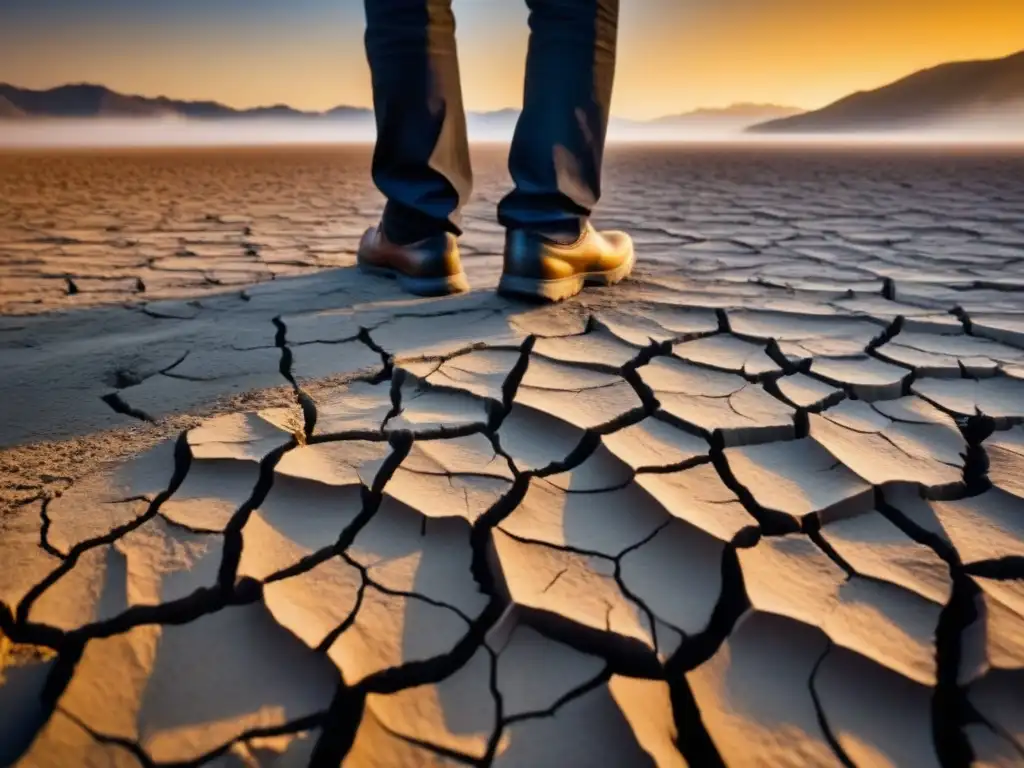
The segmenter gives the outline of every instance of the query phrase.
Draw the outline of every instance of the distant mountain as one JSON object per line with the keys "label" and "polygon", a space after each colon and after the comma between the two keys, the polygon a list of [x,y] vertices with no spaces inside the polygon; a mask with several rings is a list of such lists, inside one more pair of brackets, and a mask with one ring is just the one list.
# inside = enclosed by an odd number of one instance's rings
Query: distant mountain
{"label": "distant mountain", "polygon": [[[127,118],[202,119],[323,119],[338,120],[362,127],[373,127],[373,113],[371,109],[342,105],[323,112],[300,111],[284,104],[238,110],[218,102],[176,100],[165,97],[154,98],[121,94],[99,85],[82,83],[62,86],[46,90],[31,90],[0,83],[0,119],[29,116],[44,118]],[[612,117],[611,130],[631,135],[657,128],[658,135],[669,135],[674,131],[694,128],[735,131],[760,121],[795,114],[800,110],[773,105],[737,104],[726,108],[707,109],[645,121]],[[520,113],[518,109],[508,108],[489,112],[472,112],[467,115],[470,131],[485,136],[506,138],[511,135]]]}
{"label": "distant mountain", "polygon": [[771,104],[738,103],[722,108],[704,108],[680,114],[670,115],[655,119],[651,123],[657,125],[699,128],[729,125],[734,128],[744,128],[765,121],[779,119],[801,114],[805,111],[794,107]]}
{"label": "distant mountain", "polygon": [[856,132],[982,126],[1004,127],[1024,133],[1024,51],[1001,59],[948,63],[917,72],[876,90],[857,92],[821,109],[796,116],[764,122],[746,129],[754,133],[809,133]]}
{"label": "distant mountain", "polygon": [[[674,136],[684,136],[688,133],[701,132],[708,134],[738,132],[749,126],[765,120],[798,114],[802,111],[792,107],[764,104],[741,104],[720,108],[709,108],[647,120],[638,120],[612,116],[610,120],[610,134],[624,138],[670,138]],[[469,113],[467,117],[469,131],[491,135],[503,134],[511,135],[521,111],[512,107],[496,111]]]}
{"label": "distant mountain", "polygon": [[324,117],[330,118],[352,120],[352,119],[363,120],[368,119],[373,122],[373,110],[360,107],[346,106],[342,105],[331,109],[323,113]]}
{"label": "distant mountain", "polygon": [[[342,106],[325,113],[300,111],[283,104],[238,110],[217,102],[175,100],[164,97],[154,98],[121,94],[99,85],[89,84],[72,84],[41,91],[25,89],[6,84],[0,84],[0,118],[17,116],[17,111],[31,117],[65,118],[128,117],[210,119],[245,118],[284,118],[355,117],[371,115],[371,110]],[[15,111],[9,114],[5,104]]]}
{"label": "distant mountain", "polygon": [[100,86],[86,84],[62,86],[45,91],[31,91],[0,83],[0,96],[27,116],[68,117],[106,116],[117,117],[155,117],[167,114],[170,110],[158,100],[123,95]]}

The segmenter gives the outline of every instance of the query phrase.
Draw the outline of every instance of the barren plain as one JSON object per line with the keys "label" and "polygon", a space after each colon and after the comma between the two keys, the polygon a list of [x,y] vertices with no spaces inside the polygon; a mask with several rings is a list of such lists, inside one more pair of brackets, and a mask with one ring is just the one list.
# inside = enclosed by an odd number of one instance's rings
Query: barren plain
{"label": "barren plain", "polygon": [[502,235],[492,216],[506,183],[502,150],[475,150],[478,190],[466,213],[463,257],[475,290],[458,298],[416,299],[353,269],[355,240],[379,212],[366,148],[0,154],[0,765],[35,766],[588,766],[1024,766],[1024,153],[932,148],[612,147],[597,225],[628,229],[636,239],[640,265],[630,281],[548,308],[496,298]]}

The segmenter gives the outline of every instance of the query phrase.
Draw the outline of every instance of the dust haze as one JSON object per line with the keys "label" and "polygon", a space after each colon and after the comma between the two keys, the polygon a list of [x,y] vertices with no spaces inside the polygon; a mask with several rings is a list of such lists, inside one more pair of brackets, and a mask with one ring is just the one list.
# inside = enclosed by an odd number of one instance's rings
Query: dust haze
{"label": "dust haze", "polygon": [[[27,119],[0,124],[0,149],[262,146],[357,144],[371,144],[376,136],[372,121],[292,120],[203,120],[90,118],[86,119]],[[915,144],[1024,145],[1024,129],[1017,123],[967,121],[962,124],[926,128],[819,133],[751,134],[735,124],[690,126],[648,124],[613,118],[609,131],[609,143],[676,143],[841,144],[852,143]],[[499,121],[469,117],[470,140],[479,143],[506,143],[511,140],[515,118]]]}

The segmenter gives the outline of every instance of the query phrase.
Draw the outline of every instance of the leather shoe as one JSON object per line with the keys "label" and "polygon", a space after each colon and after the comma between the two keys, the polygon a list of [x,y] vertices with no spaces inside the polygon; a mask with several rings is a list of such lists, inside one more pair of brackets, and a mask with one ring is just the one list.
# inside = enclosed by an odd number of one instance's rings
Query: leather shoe
{"label": "leather shoe", "polygon": [[469,283],[461,265],[456,237],[446,232],[409,244],[396,244],[387,239],[381,226],[377,225],[368,229],[361,239],[357,253],[357,265],[364,272],[396,279],[401,287],[409,293],[426,296],[435,296],[469,291]]}
{"label": "leather shoe", "polygon": [[588,223],[579,238],[574,243],[564,244],[551,241],[539,234],[519,229],[506,231],[503,274],[497,292],[506,295],[549,301],[559,301],[578,294],[586,284],[612,285],[626,278],[631,272],[635,263],[633,241],[627,233],[615,231],[599,232]]}

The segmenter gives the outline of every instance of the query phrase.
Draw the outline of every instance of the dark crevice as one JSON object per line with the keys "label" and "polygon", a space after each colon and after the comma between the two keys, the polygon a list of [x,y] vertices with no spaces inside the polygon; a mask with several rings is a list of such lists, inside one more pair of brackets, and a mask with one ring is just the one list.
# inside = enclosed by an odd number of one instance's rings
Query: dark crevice
{"label": "dark crevice", "polygon": [[815,521],[807,526],[806,534],[810,539],[828,558],[842,569],[846,574],[849,579],[858,575],[855,568],[844,558],[825,540],[820,531],[821,523],[818,517],[815,514],[807,519]]}
{"label": "dark crevice", "polygon": [[107,384],[117,390],[122,390],[137,386],[153,376],[160,374],[167,375],[187,359],[190,353],[187,351],[169,365],[156,371],[142,373],[130,368],[120,367],[115,369],[105,380]]}
{"label": "dark crevice", "polygon": [[882,297],[890,301],[896,301],[896,285],[894,280],[887,276],[883,281],[881,292]]}
{"label": "dark crevice", "polygon": [[25,594],[17,608],[16,615],[19,623],[27,622],[31,607],[42,594],[71,570],[83,554],[94,548],[111,544],[119,538],[141,526],[157,515],[160,507],[177,489],[183,481],[191,464],[192,456],[187,440],[187,433],[183,432],[179,436],[175,445],[174,455],[175,467],[168,488],[157,495],[150,503],[145,513],[99,537],[79,542],[70,549],[61,564]]}
{"label": "dark crevice", "polygon": [[365,706],[366,695],[364,691],[351,688],[343,680],[340,681],[328,710],[324,717],[320,736],[314,748],[309,764],[310,768],[338,768],[354,743]]}
{"label": "dark crevice", "polygon": [[[337,555],[337,543],[303,557],[291,565],[273,573],[265,578],[263,582],[265,585],[304,574],[312,570]],[[358,516],[353,520],[353,524],[363,515],[366,508],[364,507]]]}
{"label": "dark crevice", "polygon": [[973,752],[964,730],[970,719],[971,708],[964,689],[959,684],[963,640],[966,629],[978,619],[977,600],[980,590],[967,573],[954,547],[937,534],[923,528],[886,501],[882,488],[876,488],[876,508],[913,540],[930,548],[949,566],[953,589],[950,599],[941,611],[935,635],[937,680],[932,699],[932,735],[942,768],[960,768],[972,764]]}
{"label": "dark crevice", "polygon": [[595,690],[608,683],[612,676],[611,670],[606,666],[597,676],[589,680],[563,695],[552,705],[544,710],[522,713],[505,718],[502,723],[503,728],[516,723],[529,720],[555,716],[558,711],[567,704]]}
{"label": "dark crevice", "polygon": [[358,688],[368,693],[389,694],[417,686],[439,683],[462,668],[483,644],[486,633],[502,615],[504,606],[499,598],[493,597],[481,613],[471,624],[467,632],[450,652],[430,659],[405,662],[399,666],[381,670],[370,675],[359,683]]}
{"label": "dark crevice", "polygon": [[767,342],[764,349],[765,353],[782,371],[786,375],[793,375],[797,373],[805,373],[809,369],[812,362],[812,358],[806,358],[795,363],[786,356],[776,339],[770,338]]}
{"label": "dark crevice", "polygon": [[325,636],[315,650],[319,653],[326,654],[338,639],[355,623],[365,595],[366,584],[365,579],[360,586],[352,609],[347,617],[334,629]]}
{"label": "dark crevice", "polygon": [[313,435],[318,417],[316,402],[302,388],[294,376],[293,368],[294,358],[292,350],[287,341],[287,328],[282,316],[277,316],[271,319],[276,329],[274,344],[280,351],[279,373],[291,385],[295,395],[297,403],[300,407],[303,415],[303,432],[306,439]]}
{"label": "dark crevice", "polygon": [[[718,365],[705,361],[688,358],[675,353],[676,360],[693,367],[717,373],[738,376],[749,384],[761,384],[767,379],[776,378],[784,374],[780,371],[770,370],[758,373],[749,373],[746,369],[746,360],[740,368],[735,368],[724,365]],[[735,391],[741,391],[742,386]],[[699,395],[705,397],[712,397],[705,395]],[[685,393],[673,393],[677,394],[687,394]]]}
{"label": "dark crevice", "polygon": [[381,723],[381,727],[393,737],[413,746],[441,757],[466,765],[475,766],[480,764],[480,759],[453,749],[399,733],[390,729],[385,723]]}
{"label": "dark crevice", "polygon": [[394,358],[374,341],[371,336],[371,329],[361,327],[357,336],[358,340],[380,356],[382,363],[382,370],[374,377],[370,381],[371,384],[377,384],[391,379],[394,371]]}
{"label": "dark crevice", "polygon": [[495,724],[490,737],[483,758],[477,763],[485,768],[489,768],[500,743],[503,729],[502,724],[504,720],[504,698],[498,683],[498,655],[485,642],[484,647],[489,657],[489,671],[488,682],[489,688],[495,708]]}
{"label": "dark crevice", "polygon": [[969,717],[970,707],[965,690],[958,684],[965,629],[979,619],[976,600],[980,589],[960,568],[951,568],[953,579],[952,597],[940,614],[935,636],[937,667],[937,680],[932,700],[932,733],[940,763],[945,768],[959,768],[973,764],[973,751],[964,729]]}
{"label": "dark crevice", "polygon": [[[606,666],[598,675],[564,694],[553,704],[544,710],[522,713],[504,717],[502,711],[502,699],[496,685],[496,676],[492,678],[492,690],[495,694],[498,705],[499,723],[488,744],[487,752],[479,764],[482,768],[486,768],[492,764],[504,733],[511,726],[525,721],[555,717],[560,709],[568,704],[605,685],[610,681],[613,672]],[[496,663],[492,666],[496,672]]]}
{"label": "dark crevice", "polygon": [[392,450],[382,463],[369,489],[362,488],[363,503],[360,512],[340,534],[333,548],[334,554],[340,554],[346,551],[361,531],[377,512],[383,500],[383,492],[386,485],[408,455],[413,443],[412,435],[407,432],[395,431],[388,437]]}
{"label": "dark crevice", "polygon": [[961,564],[959,556],[951,544],[939,535],[920,526],[886,500],[883,487],[875,487],[875,508],[909,537],[915,541],[931,549],[942,559],[952,567],[960,568]]}
{"label": "dark crevice", "polygon": [[496,432],[511,410],[520,386],[528,368],[531,354],[536,342],[536,336],[530,335],[524,341],[519,350],[519,358],[506,377],[502,385],[502,410],[493,414],[489,427]]}
{"label": "dark crevice", "polygon": [[143,768],[156,768],[156,764],[150,758],[143,748],[136,742],[129,739],[98,733],[74,714],[65,710],[61,709],[61,713],[89,735],[95,741],[100,744],[117,747],[128,752],[140,763]]}
{"label": "dark crevice", "polygon": [[809,417],[811,410],[799,407],[795,409],[793,417],[794,433],[794,438],[798,440],[806,438],[810,435],[810,421]]}
{"label": "dark crevice", "polygon": [[40,511],[41,522],[40,531],[40,547],[46,552],[52,556],[62,560],[66,557],[64,554],[50,544],[48,536],[50,527],[52,523],[48,514],[48,508],[53,499],[49,497],[42,500]]}
{"label": "dark crevice", "polygon": [[750,607],[736,546],[727,545],[723,551],[720,571],[722,588],[707,627],[699,633],[687,637],[665,665],[670,685],[674,678],[682,676],[709,660],[715,654],[732,631],[737,621]]}
{"label": "dark crevice", "polygon": [[842,746],[829,724],[815,686],[816,675],[833,647],[832,641],[828,640],[826,648],[816,662],[807,683],[809,691],[815,710],[817,721],[827,742],[838,760],[847,768],[856,768],[856,765]]}
{"label": "dark crevice", "polygon": [[281,316],[276,316],[271,320],[276,329],[275,340],[275,345],[281,352],[279,367],[280,374],[295,388],[298,388],[292,373],[293,356],[292,352],[287,343],[287,328]]}
{"label": "dark crevice", "polygon": [[396,589],[386,586],[374,580],[369,573],[369,568],[354,558],[345,551],[340,551],[338,556],[350,566],[359,571],[363,584],[362,592],[367,587],[372,587],[382,594],[407,600],[418,600],[433,606],[451,611],[465,621],[467,625],[472,625],[475,620],[455,606],[419,593]]}
{"label": "dark crevice", "polygon": [[736,495],[746,511],[758,522],[764,535],[769,536],[779,536],[800,531],[800,524],[791,516],[781,512],[763,507],[756,500],[751,492],[737,479],[732,471],[720,440],[714,440],[710,452],[711,460],[723,483]]}
{"label": "dark crevice", "polygon": [[472,576],[485,594],[494,595],[499,593],[489,561],[492,531],[519,506],[527,493],[531,479],[531,473],[524,473],[516,476],[509,490],[475,521],[470,532],[470,544],[472,552],[471,569]]}
{"label": "dark crevice", "polygon": [[296,394],[296,398],[302,412],[304,425],[303,428],[305,438],[307,441],[314,435],[318,417],[318,410],[315,400],[306,392],[302,388],[297,388]]}
{"label": "dark crevice", "polygon": [[702,715],[686,677],[686,673],[705,663],[716,654],[732,631],[737,621],[749,607],[742,573],[735,546],[729,545],[724,549],[721,565],[722,588],[708,625],[701,633],[686,638],[665,666],[665,675],[669,686],[675,724],[679,735],[677,745],[690,766],[723,766],[724,762],[703,721]]}
{"label": "dark crevice", "polygon": [[585,431],[577,444],[564,459],[554,461],[543,467],[528,473],[534,476],[543,478],[569,471],[579,466],[593,454],[601,444],[600,435],[591,431]]}
{"label": "dark crevice", "polygon": [[642,407],[647,414],[652,414],[661,406],[652,388],[643,381],[638,369],[646,365],[655,357],[670,353],[670,345],[651,342],[653,343],[639,351],[636,357],[622,366],[619,372],[621,376],[632,388],[642,403]]}
{"label": "dark crevice", "polygon": [[394,370],[390,381],[389,394],[392,407],[385,416],[381,425],[382,430],[386,429],[391,420],[400,415],[402,411],[402,389],[407,380],[408,376],[404,369],[399,368]]}
{"label": "dark crevice", "polygon": [[[610,631],[607,625],[600,627],[591,626],[569,620],[560,615],[543,609],[529,608],[519,605],[518,611],[522,621],[537,632],[553,641],[567,646],[581,653],[603,659],[608,665],[611,672],[628,677],[636,677],[648,679],[664,679],[665,674],[663,666],[653,648],[644,641],[630,636],[620,635]],[[606,610],[611,611],[612,607],[608,605]]]}
{"label": "dark crevice", "polygon": [[656,400],[650,405],[642,405],[625,412],[602,424],[589,428],[586,432],[597,437],[610,434],[638,424],[653,413],[658,404]]}
{"label": "dark crevice", "polygon": [[381,431],[369,430],[347,430],[340,432],[315,434],[308,439],[307,444],[308,446],[349,441],[376,442],[389,442],[389,435]]}
{"label": "dark crevice", "polygon": [[965,420],[958,420],[958,425],[968,448],[964,454],[963,479],[967,495],[971,496],[978,495],[990,489],[992,484],[988,476],[989,466],[989,459],[983,443],[995,432],[996,422],[990,417],[979,413],[970,416]]}
{"label": "dark crevice", "polygon": [[290,342],[288,346],[295,347],[302,347],[317,344],[330,346],[347,344],[352,342],[361,341],[358,333],[355,335],[341,338],[329,339],[312,339],[304,341],[294,342]]}
{"label": "dark crevice", "polygon": [[965,572],[971,575],[1001,581],[1024,580],[1024,556],[1012,555],[1000,558],[974,562],[964,566]]}
{"label": "dark crevice", "polygon": [[167,374],[173,371],[173,369],[184,362],[190,355],[190,351],[187,351],[172,363],[159,371],[160,374]]}
{"label": "dark crevice", "polygon": [[54,664],[47,676],[40,695],[40,702],[46,714],[41,723],[48,721],[58,706],[59,701],[70,682],[85,649],[85,639],[72,639],[64,643]]}
{"label": "dark crevice", "polygon": [[968,312],[961,306],[958,305],[950,310],[950,314],[954,315],[960,322],[965,334],[971,336],[975,335],[972,320]]}
{"label": "dark crevice", "polygon": [[[691,458],[672,464],[652,466],[643,466],[636,469],[634,475],[651,474],[672,474],[695,468],[695,467],[711,463],[711,457],[708,455],[698,455]],[[630,484],[627,481],[624,486]]]}
{"label": "dark crevice", "polygon": [[677,732],[676,747],[683,756],[687,764],[696,768],[724,768],[725,764],[703,721],[700,710],[686,677],[676,677],[670,676],[668,680],[674,720]]}
{"label": "dark crevice", "polygon": [[293,449],[299,444],[294,438],[269,453],[260,461],[258,479],[251,495],[234,513],[224,529],[224,539],[223,554],[218,575],[218,583],[225,592],[231,592],[236,580],[243,547],[243,530],[253,511],[263,503],[271,489],[274,481],[275,468],[285,453]]}
{"label": "dark crevice", "polygon": [[181,625],[198,619],[227,607],[248,605],[262,600],[262,586],[251,579],[242,579],[230,593],[215,587],[203,587],[185,597],[169,602],[153,605],[136,605],[110,619],[90,624],[74,632],[68,633],[69,638],[99,639],[121,634],[137,627],[147,625]]}
{"label": "dark crevice", "polygon": [[114,412],[124,415],[146,422],[155,423],[156,419],[140,409],[135,408],[125,401],[117,392],[102,396],[101,400],[107,404]]}
{"label": "dark crevice", "polygon": [[897,315],[891,323],[877,336],[868,343],[865,351],[870,354],[874,352],[880,347],[892,340],[902,331],[906,322],[904,315]]}

